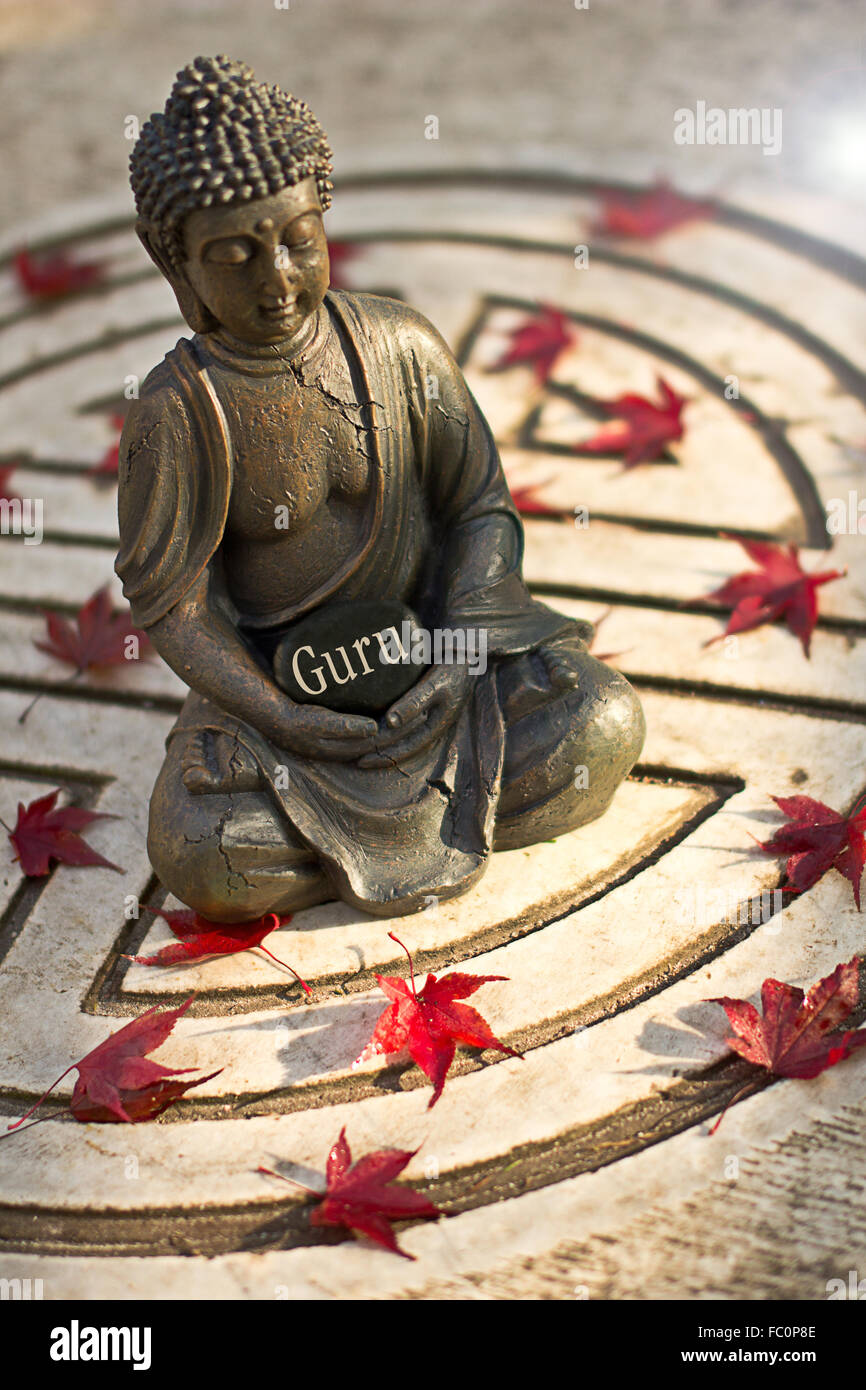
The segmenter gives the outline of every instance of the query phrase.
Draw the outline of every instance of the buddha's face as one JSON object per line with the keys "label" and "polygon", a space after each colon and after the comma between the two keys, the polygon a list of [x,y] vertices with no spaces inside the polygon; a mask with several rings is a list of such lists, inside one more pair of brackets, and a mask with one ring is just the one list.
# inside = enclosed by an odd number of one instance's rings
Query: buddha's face
{"label": "buddha's face", "polygon": [[304,325],[319,306],[329,286],[329,260],[315,178],[311,177],[266,198],[196,211],[188,215],[182,226],[187,257],[184,270],[191,286],[222,327],[237,338],[254,345],[276,345],[303,335]]}

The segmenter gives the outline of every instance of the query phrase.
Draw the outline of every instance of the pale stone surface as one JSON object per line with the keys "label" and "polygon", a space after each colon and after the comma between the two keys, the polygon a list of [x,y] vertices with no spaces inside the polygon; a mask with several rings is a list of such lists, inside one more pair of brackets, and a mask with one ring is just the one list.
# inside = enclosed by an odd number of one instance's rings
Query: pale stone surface
{"label": "pale stone surface", "polygon": [[[501,925],[505,937],[534,931],[540,919],[551,919],[567,907],[628,875],[715,797],[707,789],[631,783],[619,790],[617,837],[612,842],[611,827],[599,822],[546,844],[495,854],[481,883],[468,894],[440,903],[433,895],[423,913],[389,920],[387,929],[376,930],[367,915],[344,904],[325,904],[295,914],[290,926],[266,943],[277,955],[284,954],[309,984],[365,972],[396,973],[406,958],[388,938],[388,930],[407,941],[414,953],[471,951],[474,941]],[[123,984],[124,997],[153,991],[174,993],[186,986],[216,988],[273,981],[282,974],[272,962],[232,957],[194,967],[161,970],[155,981],[153,968],[132,966]],[[137,951],[147,955],[171,937],[163,922],[153,926]]]}
{"label": "pale stone surface", "polygon": [[[469,162],[492,169],[509,165],[636,178],[663,172],[701,191],[752,183],[770,203],[789,187],[830,192],[860,176],[856,160],[845,163],[833,144],[848,105],[856,103],[862,24],[857,8],[846,0],[826,0],[820,11],[783,0],[748,8],[695,0],[675,19],[666,7],[590,4],[586,9],[545,1],[530,8],[479,0],[469,9],[458,0],[441,0],[433,15],[419,7],[396,8],[393,0],[367,0],[360,25],[357,6],[349,1],[238,6],[233,0],[92,0],[47,0],[35,9],[27,0],[8,0],[3,8],[0,44],[15,55],[6,75],[10,163],[3,216],[6,226],[64,199],[109,192],[123,182],[128,151],[123,125],[128,112],[143,118],[161,102],[177,68],[199,52],[242,54],[264,77],[296,88],[322,118],[342,169],[444,168]],[[676,146],[672,140],[673,111],[702,95],[724,107],[783,106],[785,119],[782,153],[769,159],[759,146]],[[845,241],[855,230],[826,215],[824,231]],[[427,113],[440,116],[439,140],[424,139]]]}
{"label": "pale stone surface", "polygon": [[[7,1236],[3,1276],[44,1277],[47,1297],[512,1297],[616,1296],[822,1296],[834,1242],[843,1272],[857,1263],[860,1226],[788,1235],[791,1277],[696,1254],[678,1281],[663,1270],[664,1252],[696,1222],[707,1231],[720,1207],[724,1155],[741,1160],[736,1222],[789,1219],[804,1181],[799,1145],[866,1094],[866,1059],[860,1056],[813,1082],[779,1083],[733,1107],[713,1140],[701,1115],[652,1146],[652,1131],[726,1054],[726,1022],[709,995],[755,995],[767,974],[805,986],[862,948],[863,928],[848,885],[836,873],[765,920],[743,920],[742,906],[779,885],[782,865],[753,846],[783,821],[769,797],[803,792],[846,811],[863,791],[866,582],[861,535],[817,536],[822,507],[863,485],[864,402],[807,341],[746,302],[795,318],[862,369],[866,295],[821,263],[739,230],[699,222],[637,250],[647,269],[596,260],[577,273],[567,252],[594,214],[594,199],[562,191],[425,186],[345,190],[334,206],[332,235],[371,238],[345,271],[350,284],[398,293],[427,313],[456,348],[481,324],[466,352],[467,376],[495,430],[513,487],[536,486],[551,509],[589,508],[589,523],[527,519],[526,576],[558,609],[603,623],[594,645],[635,681],[649,727],[641,763],[602,821],[549,844],[497,856],[472,893],[388,925],[332,903],[301,913],[266,944],[311,982],[311,1002],[273,961],[251,953],[167,971],[115,965],[131,938],[129,911],[153,889],[145,845],[148,796],[184,685],[157,661],[84,676],[60,691],[67,672],[33,646],[45,605],[70,613],[112,577],[113,493],[85,475],[111,442],[108,414],[128,375],[142,376],[183,331],[173,303],[124,230],[110,230],[110,207],[66,215],[77,253],[112,256],[110,290],[34,314],[0,275],[0,414],[5,454],[25,457],[12,486],[45,501],[47,539],[38,547],[10,540],[0,548],[0,724],[6,731],[0,781],[1,818],[53,785],[87,789],[92,807],[118,816],[87,832],[92,844],[126,871],[58,868],[28,900],[7,850],[0,885],[0,1110],[16,1116],[69,1064],[146,1006],[200,996],[158,1056],[170,1065],[222,1071],[163,1123],[85,1126],[58,1119],[0,1146],[0,1231],[31,1203],[47,1214],[31,1237]],[[406,1173],[415,1183],[475,1184],[467,1211],[400,1234],[416,1266],[354,1243],[251,1252],[226,1223],[295,1213],[302,1199],[254,1171],[262,1161],[313,1184],[343,1123],[356,1155],[374,1147],[421,1147]],[[599,428],[577,399],[534,387],[528,370],[489,373],[516,313],[499,301],[550,302],[577,318],[578,345],[557,363],[553,382],[599,397],[651,390],[658,372],[690,398],[676,463],[623,472],[615,458],[576,459],[544,446],[575,443]],[[453,968],[506,976],[474,1000],[499,1036],[525,1052],[525,1060],[461,1053],[436,1109],[416,1068],[353,1064],[384,1004],[373,973],[406,973],[389,927],[437,974]],[[823,588],[811,660],[781,626],[704,647],[725,625],[695,601],[749,564],[738,545],[711,533],[721,527],[801,542],[806,569],[850,569],[847,577]],[[753,422],[705,382],[736,373],[743,397],[777,425],[797,457],[793,487]],[[176,1209],[176,1248],[217,1250],[213,1258],[135,1257],[162,1208]],[[138,1222],[121,1255],[92,1258],[88,1219]],[[584,1126],[594,1171],[558,1171],[554,1144],[566,1149]],[[533,1191],[495,1186],[529,1152],[545,1183]],[[158,918],[134,938],[141,954],[170,939]],[[485,245],[490,235],[541,240],[550,250]],[[811,202],[797,207],[799,224],[834,233]],[[66,1222],[62,1256],[48,1241],[47,1213]],[[647,1131],[619,1138],[630,1106]],[[535,407],[541,411],[531,447],[520,432]],[[634,1263],[631,1280],[616,1273],[614,1248]],[[216,1243],[184,1232],[210,1219]],[[704,279],[700,288],[667,275],[668,266]],[[779,1166],[793,1175],[781,1197],[772,1177]],[[738,291],[736,303],[712,291],[715,283]],[[32,692],[47,692],[19,725]]]}

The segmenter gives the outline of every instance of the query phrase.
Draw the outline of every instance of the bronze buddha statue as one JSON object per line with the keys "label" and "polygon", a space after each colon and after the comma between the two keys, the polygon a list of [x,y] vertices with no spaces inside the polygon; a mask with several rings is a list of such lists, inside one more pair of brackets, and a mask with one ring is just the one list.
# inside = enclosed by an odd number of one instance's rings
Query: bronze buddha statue
{"label": "bronze buddha statue", "polygon": [[[628,681],[587,652],[592,629],[531,598],[522,578],[523,533],[488,426],[443,339],[422,315],[390,297],[331,290],[322,215],[330,204],[331,151],[309,107],[276,87],[259,84],[245,64],[201,57],[180,73],[165,109],[145,124],[130,160],[141,241],[174,290],[193,337],[181,341],[148,376],[127,418],[121,443],[117,569],[136,622],[190,689],[151,797],[148,848],[160,880],[181,900],[213,920],[240,921],[340,898],[376,916],[395,916],[466,890],[483,874],[489,853],[550,839],[600,816],[641,752],[645,729],[641,706]],[[288,695],[275,658],[306,619],[331,620],[330,671],[338,674],[333,653],[360,651],[338,640],[347,613],[405,610],[424,632],[482,632],[486,661],[434,659],[409,669],[409,686],[377,714]]]}

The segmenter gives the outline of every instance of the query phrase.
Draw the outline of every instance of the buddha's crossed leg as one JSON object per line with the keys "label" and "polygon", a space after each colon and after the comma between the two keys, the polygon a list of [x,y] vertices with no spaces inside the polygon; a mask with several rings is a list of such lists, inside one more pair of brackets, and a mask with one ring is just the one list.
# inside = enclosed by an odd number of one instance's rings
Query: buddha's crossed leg
{"label": "buddha's crossed leg", "polygon": [[553,838],[595,820],[606,811],[616,790],[637,761],[645,738],[645,721],[638,697],[624,677],[583,650],[583,644],[564,640],[520,657],[499,672],[499,685],[506,727],[503,771],[494,832],[493,851],[517,848]]}
{"label": "buddha's crossed leg", "polygon": [[[226,733],[195,730],[177,731],[151,797],[149,849],[153,865],[162,880],[179,899],[213,920],[242,921],[270,912],[289,912],[332,899],[334,893],[313,852],[276,808],[251,755]],[[623,676],[591,657],[582,642],[565,639],[501,663],[497,675],[506,731],[503,770],[494,833],[494,850],[518,848],[565,833],[601,816],[639,755],[645,730],[640,702]]]}

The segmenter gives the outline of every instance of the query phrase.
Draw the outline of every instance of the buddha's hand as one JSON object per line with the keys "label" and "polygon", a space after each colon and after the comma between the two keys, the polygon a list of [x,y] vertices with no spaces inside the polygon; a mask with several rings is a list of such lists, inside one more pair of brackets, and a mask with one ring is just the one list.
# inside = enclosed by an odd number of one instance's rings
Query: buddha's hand
{"label": "buddha's hand", "polygon": [[471,691],[473,674],[465,664],[441,665],[432,666],[413,687],[390,707],[384,719],[385,727],[375,741],[375,750],[358,758],[358,766],[365,768],[385,767],[404,760],[432,744],[457,718]]}
{"label": "buddha's hand", "polygon": [[289,709],[282,717],[279,738],[280,745],[304,758],[338,761],[352,761],[376,747],[378,724],[373,718],[334,711],[322,706],[307,705],[288,701]]}

